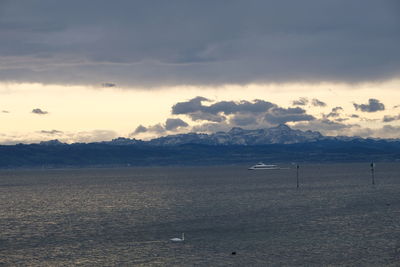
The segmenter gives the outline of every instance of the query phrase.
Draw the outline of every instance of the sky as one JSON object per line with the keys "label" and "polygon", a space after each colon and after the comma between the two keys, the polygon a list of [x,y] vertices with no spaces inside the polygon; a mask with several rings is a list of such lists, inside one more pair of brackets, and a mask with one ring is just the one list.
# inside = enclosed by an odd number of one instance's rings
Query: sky
{"label": "sky", "polygon": [[69,143],[101,141],[121,137],[144,139],[177,133],[226,131],[234,127],[253,129],[272,127],[284,123],[295,129],[319,131],[323,134],[384,138],[400,138],[400,13],[400,2],[396,0],[306,0],[302,1],[276,0],[234,0],[106,1],[0,0],[0,144],[30,143],[54,139]]}

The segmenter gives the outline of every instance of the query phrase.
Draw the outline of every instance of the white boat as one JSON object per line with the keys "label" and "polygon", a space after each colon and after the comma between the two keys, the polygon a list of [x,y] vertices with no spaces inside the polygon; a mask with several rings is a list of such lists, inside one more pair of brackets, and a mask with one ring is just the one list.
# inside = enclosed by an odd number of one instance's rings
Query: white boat
{"label": "white boat", "polygon": [[281,169],[276,165],[267,165],[261,162],[260,162],[255,165],[248,168],[248,170],[268,170]]}

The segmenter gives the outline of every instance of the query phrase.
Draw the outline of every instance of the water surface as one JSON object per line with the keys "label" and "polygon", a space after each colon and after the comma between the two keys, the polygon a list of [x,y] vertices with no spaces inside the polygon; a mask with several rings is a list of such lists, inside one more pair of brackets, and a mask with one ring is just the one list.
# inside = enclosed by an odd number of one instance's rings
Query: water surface
{"label": "water surface", "polygon": [[[381,163],[376,166],[376,185],[372,187],[369,164],[331,164],[303,165],[300,169],[300,188],[296,190],[296,170],[292,167],[287,170],[248,171],[246,166],[91,169],[43,170],[0,170],[0,265],[60,266],[64,265],[89,266],[130,266],[134,265],[153,266],[232,266],[258,265],[285,266],[304,265],[310,266],[333,265],[397,265],[400,259],[400,163]],[[171,243],[168,239],[180,236],[183,231],[187,240],[183,243]]]}

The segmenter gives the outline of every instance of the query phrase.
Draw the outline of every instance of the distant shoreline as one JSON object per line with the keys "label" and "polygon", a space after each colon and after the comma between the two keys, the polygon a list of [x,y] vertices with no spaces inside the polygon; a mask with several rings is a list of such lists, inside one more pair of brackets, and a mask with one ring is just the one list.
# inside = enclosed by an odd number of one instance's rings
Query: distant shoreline
{"label": "distant shoreline", "polygon": [[[52,170],[56,171],[69,170],[82,170],[115,169],[163,169],[186,168],[216,168],[223,167],[242,168],[243,170],[247,170],[249,166],[253,166],[255,162],[241,162],[239,163],[230,163],[208,164],[181,164],[159,165],[138,165],[132,166],[122,165],[109,165],[75,166],[32,166],[10,167],[1,167],[0,172],[15,171],[43,171]],[[317,162],[309,162],[298,162],[300,168],[305,167],[312,166],[335,165],[349,165],[354,164],[361,165],[365,165],[367,170],[372,162],[366,161],[354,161],[340,162],[336,161]],[[296,170],[296,165],[291,163],[285,162],[275,162],[273,163],[283,168],[279,169],[273,170],[259,170],[255,172],[263,172],[267,173],[271,171],[290,170]],[[400,160],[395,161],[373,161],[378,164],[378,171],[381,164],[400,164]]]}

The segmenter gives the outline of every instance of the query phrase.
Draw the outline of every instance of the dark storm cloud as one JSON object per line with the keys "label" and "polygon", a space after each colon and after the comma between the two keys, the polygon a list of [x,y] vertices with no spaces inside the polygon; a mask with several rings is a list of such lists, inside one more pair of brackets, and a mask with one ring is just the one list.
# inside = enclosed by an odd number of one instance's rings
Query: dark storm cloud
{"label": "dark storm cloud", "polygon": [[351,82],[386,79],[398,76],[400,71],[400,53],[398,47],[400,40],[400,3],[396,0],[352,0],[321,1],[317,0],[291,1],[253,0],[249,1],[235,0],[228,1],[216,0],[189,1],[173,0],[169,1],[121,0],[117,4],[109,0],[87,1],[77,1],[32,0],[28,1],[0,1],[0,81],[8,81],[98,85],[107,80],[116,82],[122,86],[149,86],[187,84],[222,84],[231,83],[307,81],[311,82],[326,81],[338,81]]}
{"label": "dark storm cloud", "polygon": [[166,121],[165,125],[165,129],[168,131],[171,131],[176,129],[180,127],[186,127],[189,125],[186,122],[180,119],[168,118]]}
{"label": "dark storm cloud", "polygon": [[208,99],[200,96],[199,96],[185,102],[179,102],[172,107],[172,114],[185,114],[194,113],[202,110],[204,107],[202,103],[204,101],[209,101]]}
{"label": "dark storm cloud", "polygon": [[265,116],[265,120],[269,123],[274,124],[281,124],[289,122],[308,121],[314,120],[315,118],[314,116],[306,114],[305,110],[301,108],[287,108],[287,109],[279,107],[274,107],[276,108],[271,108]]}
{"label": "dark storm cloud", "polygon": [[36,108],[32,110],[31,113],[41,115],[45,115],[49,113],[46,111],[44,111],[39,108]]}
{"label": "dark storm cloud", "polygon": [[241,112],[256,113],[260,113],[265,112],[272,107],[276,106],[276,105],[266,101],[257,99],[252,102],[244,100],[238,102],[232,101],[221,101],[213,104],[205,108],[203,111],[209,113],[214,114],[223,113],[227,115]]}
{"label": "dark storm cloud", "polygon": [[308,104],[309,100],[306,98],[304,97],[299,98],[301,99],[295,100],[291,103],[296,106],[296,105],[299,106],[304,106]]}
{"label": "dark storm cloud", "polygon": [[226,117],[223,115],[218,115],[207,113],[200,111],[195,112],[186,114],[187,115],[194,121],[204,120],[214,122],[222,122],[226,120]]}
{"label": "dark storm cloud", "polygon": [[360,110],[363,112],[375,112],[385,110],[385,107],[383,103],[376,99],[369,99],[368,104],[357,104],[355,103],[353,104],[356,110]]}
{"label": "dark storm cloud", "polygon": [[[179,102],[172,107],[172,114],[177,115],[187,115],[194,121],[208,121],[199,126],[195,126],[200,130],[209,129],[225,129],[229,127],[263,128],[282,123],[315,120],[313,116],[306,113],[306,110],[298,107],[294,108],[283,108],[273,103],[266,101],[257,99],[252,101],[240,100],[242,101],[224,101],[214,102],[203,97],[197,97],[184,102]],[[209,102],[206,105],[202,102]]]}
{"label": "dark storm cloud", "polygon": [[203,105],[203,102],[208,102],[211,101],[203,97],[197,97],[185,102],[180,102],[176,104],[172,107],[172,114],[179,115],[187,115],[193,120],[204,120],[216,122],[221,122],[226,120],[226,115],[230,115],[234,114],[243,113],[259,114],[267,112],[271,108],[277,106],[270,102],[262,100],[257,99],[253,101],[248,101],[244,100],[236,102],[234,101],[224,101],[216,102],[212,104],[208,105]]}
{"label": "dark storm cloud", "polygon": [[312,105],[314,106],[325,107],[327,104],[324,102],[317,99],[312,99]]}
{"label": "dark storm cloud", "polygon": [[382,121],[385,122],[390,122],[400,120],[400,115],[393,116],[387,115],[385,115]]}

